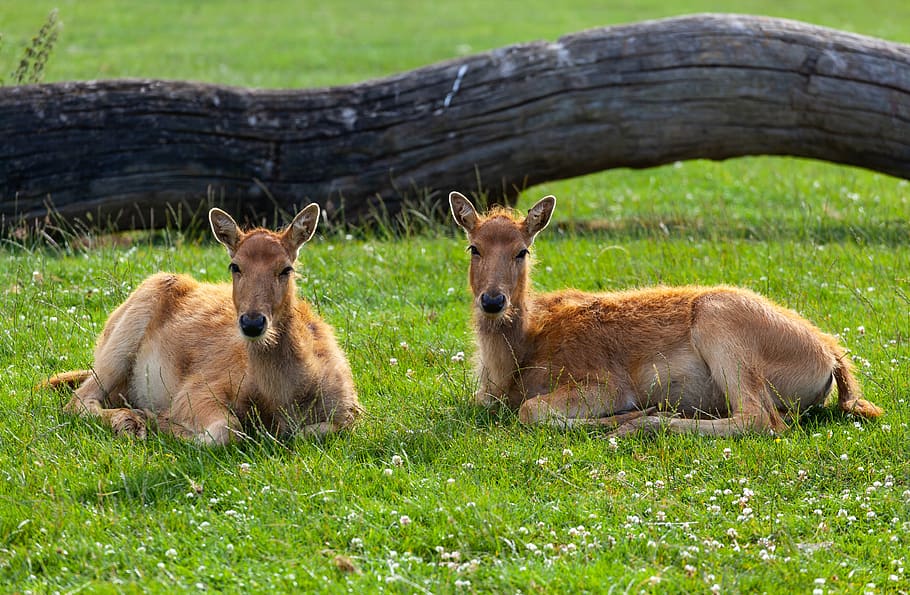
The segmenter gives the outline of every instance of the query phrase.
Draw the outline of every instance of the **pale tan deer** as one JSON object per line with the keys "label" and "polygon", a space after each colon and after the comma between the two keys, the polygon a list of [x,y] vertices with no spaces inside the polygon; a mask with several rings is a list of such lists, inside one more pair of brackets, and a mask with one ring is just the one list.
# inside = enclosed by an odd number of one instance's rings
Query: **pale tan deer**
{"label": "pale tan deer", "polygon": [[569,290],[538,295],[530,290],[530,248],[537,234],[547,226],[555,206],[555,197],[547,196],[534,205],[524,219],[503,208],[481,216],[461,193],[450,193],[450,208],[457,224],[467,232],[471,257],[469,273],[480,385],[474,401],[490,408],[502,403],[517,411],[520,422],[528,424],[548,423],[564,427],[580,424],[616,425],[618,434],[666,427],[669,431],[728,436],[750,431],[779,432],[787,428],[784,421],[824,402],[834,382],[837,388],[840,409],[864,417],[878,417],[883,410],[863,399],[847,355],[834,337],[823,333],[804,318],[752,292],[732,287],[661,287],[597,294]]}
{"label": "pale tan deer", "polygon": [[297,298],[294,267],[300,247],[312,237],[318,222],[320,208],[313,203],[301,211],[281,234],[260,227],[244,233],[226,212],[213,208],[208,215],[215,238],[227,248],[233,284],[204,284],[184,275],[161,273],[149,277],[111,314],[96,344],[93,370],[63,373],[48,380],[49,385],[82,383],[64,409],[73,414],[99,417],[117,433],[145,438],[148,424],[207,445],[222,445],[242,435],[244,424],[253,420],[279,436],[295,433],[322,435],[350,426],[361,412],[348,361],[336,342],[332,328],[314,314],[307,303]]}

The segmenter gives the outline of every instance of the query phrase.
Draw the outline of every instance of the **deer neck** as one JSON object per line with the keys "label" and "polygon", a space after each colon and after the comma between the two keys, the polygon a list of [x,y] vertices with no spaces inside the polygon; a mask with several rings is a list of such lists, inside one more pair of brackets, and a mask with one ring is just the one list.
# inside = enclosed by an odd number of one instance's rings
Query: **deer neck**
{"label": "deer neck", "polygon": [[307,371],[299,340],[302,333],[298,326],[296,303],[291,305],[288,316],[274,320],[276,335],[275,341],[267,346],[254,343],[248,343],[249,368],[248,373],[258,389],[266,394],[277,403],[290,403],[296,396],[299,380]]}
{"label": "deer neck", "polygon": [[521,389],[518,374],[528,356],[530,349],[528,334],[530,323],[529,299],[523,295],[525,299],[513,304],[507,316],[492,321],[480,313],[475,314],[474,323],[478,349],[478,368],[481,384],[481,390],[499,399]]}

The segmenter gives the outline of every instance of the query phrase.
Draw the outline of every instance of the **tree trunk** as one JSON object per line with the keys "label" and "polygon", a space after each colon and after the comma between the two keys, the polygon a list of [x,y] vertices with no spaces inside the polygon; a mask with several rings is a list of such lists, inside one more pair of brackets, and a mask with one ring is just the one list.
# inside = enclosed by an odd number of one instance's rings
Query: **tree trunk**
{"label": "tree trunk", "polygon": [[737,15],[700,15],[583,31],[549,42],[516,45],[377,80],[342,87],[300,90],[258,90],[185,82],[130,80],[61,83],[0,89],[0,214],[7,222],[44,216],[49,206],[65,217],[90,217],[95,223],[123,228],[161,225],[178,205],[193,212],[208,204],[221,204],[243,216],[261,218],[314,201],[325,207],[329,216],[360,219],[376,211],[397,212],[407,200],[440,199],[450,190],[485,192],[492,201],[510,201],[526,186],[618,167],[644,168],[692,158],[723,159],[747,155],[792,155],[850,164],[910,179],[910,47],[787,20]]}

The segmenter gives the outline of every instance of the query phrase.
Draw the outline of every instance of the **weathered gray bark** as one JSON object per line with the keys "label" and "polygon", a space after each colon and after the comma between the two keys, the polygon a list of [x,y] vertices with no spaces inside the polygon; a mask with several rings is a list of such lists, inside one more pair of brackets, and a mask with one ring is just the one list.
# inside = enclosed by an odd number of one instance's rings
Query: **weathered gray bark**
{"label": "weathered gray bark", "polygon": [[273,213],[276,205],[289,210],[312,200],[357,219],[382,205],[394,214],[406,196],[441,196],[450,190],[487,191],[492,199],[509,200],[527,186],[616,167],[643,168],[691,158],[719,159],[762,154],[801,156],[860,166],[910,179],[910,47],[787,20],[735,15],[700,15],[585,31],[550,42],[516,45],[353,86],[304,90],[253,90],[183,82],[132,80],[63,83],[0,89],[0,213],[5,219],[41,217],[49,203],[65,217],[92,215],[124,227],[162,222],[168,205],[201,206],[210,187],[217,202],[260,216]]}

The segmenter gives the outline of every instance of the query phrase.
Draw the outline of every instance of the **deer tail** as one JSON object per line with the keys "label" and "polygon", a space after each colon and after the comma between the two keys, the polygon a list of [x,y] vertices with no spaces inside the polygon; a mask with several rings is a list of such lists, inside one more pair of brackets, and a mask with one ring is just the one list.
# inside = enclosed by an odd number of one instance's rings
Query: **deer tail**
{"label": "deer tail", "polygon": [[36,389],[41,390],[51,389],[65,386],[74,387],[78,385],[91,376],[92,372],[89,370],[75,370],[56,374],[38,384]]}
{"label": "deer tail", "polygon": [[842,411],[868,418],[880,417],[884,412],[882,409],[869,401],[862,398],[861,388],[854,374],[852,362],[845,354],[837,358],[837,362],[832,374],[837,385],[838,397],[838,406]]}

